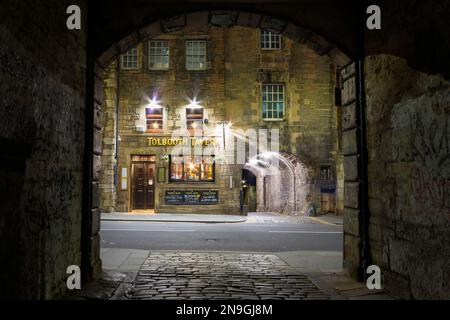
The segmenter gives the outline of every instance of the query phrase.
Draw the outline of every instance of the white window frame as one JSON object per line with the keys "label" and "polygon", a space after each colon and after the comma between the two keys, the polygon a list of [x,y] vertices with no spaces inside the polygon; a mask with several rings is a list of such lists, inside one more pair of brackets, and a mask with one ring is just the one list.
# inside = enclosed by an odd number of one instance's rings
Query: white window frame
{"label": "white window frame", "polygon": [[264,30],[261,30],[260,37],[260,48],[263,50],[281,50],[282,48],[282,35],[280,34]]}
{"label": "white window frame", "polygon": [[[207,40],[186,40],[186,70],[191,71],[202,71],[207,69],[207,56],[206,52],[207,48]],[[189,46],[192,44],[202,44],[203,47],[198,46],[194,47]],[[196,67],[195,64],[199,65],[203,63],[203,67]]]}
{"label": "white window frame", "polygon": [[[168,70],[170,67],[170,55],[169,40],[150,40],[148,44],[149,46],[148,52],[149,56],[148,60],[149,64],[149,70]],[[158,65],[156,66],[152,66],[152,62]],[[167,49],[167,53],[164,53],[164,49]]]}
{"label": "white window frame", "polygon": [[[138,70],[139,68],[139,55],[137,47],[131,49],[125,53],[121,55],[121,68],[124,70]],[[131,63],[130,59],[134,59],[135,57],[135,62],[136,64],[131,65]]]}
{"label": "white window frame", "polygon": [[[261,89],[261,97],[262,119],[265,121],[281,121],[285,119],[285,87],[284,83],[263,83]],[[282,110],[279,110],[274,104],[282,103]],[[279,117],[278,115],[280,111],[282,111],[282,117]],[[273,114],[275,111],[277,114],[276,118]],[[266,104],[266,108],[264,108],[264,104]],[[281,94],[281,100],[279,95]],[[272,114],[269,116],[269,112]],[[267,98],[264,97],[267,96]],[[263,114],[266,113],[266,115]]]}

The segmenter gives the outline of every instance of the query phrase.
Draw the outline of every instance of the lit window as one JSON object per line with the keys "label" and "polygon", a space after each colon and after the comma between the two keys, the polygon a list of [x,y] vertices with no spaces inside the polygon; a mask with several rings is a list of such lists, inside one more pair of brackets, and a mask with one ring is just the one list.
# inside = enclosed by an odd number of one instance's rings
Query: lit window
{"label": "lit window", "polygon": [[179,181],[198,182],[215,182],[215,169],[214,156],[170,156],[170,181],[173,182]]}
{"label": "lit window", "polygon": [[267,31],[261,31],[261,49],[281,49],[281,35],[279,34]]}
{"label": "lit window", "polygon": [[186,70],[206,70],[206,41],[202,40],[191,40],[186,42]]}
{"label": "lit window", "polygon": [[132,70],[133,69],[138,69],[138,52],[137,48],[133,48],[129,50],[129,51],[122,55],[122,69]]}
{"label": "lit window", "polygon": [[188,130],[192,132],[199,131],[203,130],[203,126],[204,112],[203,108],[199,107],[195,108],[186,108],[186,125]]}
{"label": "lit window", "polygon": [[159,107],[148,107],[150,108],[146,108],[146,120],[147,132],[152,133],[161,133],[163,129],[163,108]]}
{"label": "lit window", "polygon": [[262,102],[263,120],[279,120],[284,118],[284,84],[262,84]]}
{"label": "lit window", "polygon": [[169,41],[154,40],[149,42],[149,68],[153,70],[165,70],[169,69]]}

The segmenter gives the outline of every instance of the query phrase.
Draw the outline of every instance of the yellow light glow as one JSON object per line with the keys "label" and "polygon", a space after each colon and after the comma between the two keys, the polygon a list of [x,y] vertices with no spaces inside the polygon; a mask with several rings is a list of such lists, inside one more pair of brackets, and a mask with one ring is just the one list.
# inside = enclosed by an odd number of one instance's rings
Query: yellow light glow
{"label": "yellow light glow", "polygon": [[155,97],[154,97],[150,99],[148,99],[149,103],[147,106],[147,107],[152,108],[161,108],[162,106],[160,104],[161,101],[159,100]]}
{"label": "yellow light glow", "polygon": [[188,99],[189,103],[187,106],[189,108],[202,108],[202,106],[200,104],[201,101],[197,101],[195,97],[191,100],[192,99]]}
{"label": "yellow light glow", "polygon": [[156,122],[155,121],[152,125],[153,129],[158,129],[159,127],[158,123]]}

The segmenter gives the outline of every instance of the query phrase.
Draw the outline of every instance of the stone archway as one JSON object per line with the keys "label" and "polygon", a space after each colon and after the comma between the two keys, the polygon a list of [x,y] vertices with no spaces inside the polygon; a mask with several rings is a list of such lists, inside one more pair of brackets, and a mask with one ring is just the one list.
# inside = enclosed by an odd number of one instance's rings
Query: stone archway
{"label": "stone archway", "polygon": [[245,165],[243,169],[251,171],[256,177],[257,211],[265,211],[274,212],[292,215],[305,215],[311,202],[311,198],[310,194],[312,191],[308,168],[295,155],[284,153],[276,153],[272,152],[260,154],[253,158]]}
{"label": "stone archway", "polygon": [[[101,108],[103,100],[103,84],[102,75],[108,65],[121,54],[126,52],[135,45],[163,33],[169,33],[187,27],[192,27],[200,25],[212,25],[224,27],[230,27],[234,25],[271,30],[280,33],[308,47],[320,56],[327,55],[339,68],[351,62],[350,58],[322,37],[293,23],[271,17],[266,14],[238,11],[202,11],[188,13],[170,18],[156,21],[130,34],[112,45],[95,60],[90,60],[94,72],[91,79],[93,90],[92,94],[93,98],[91,102],[94,107],[91,117],[87,117],[87,128],[93,128],[92,135],[86,134],[86,161],[89,167],[86,173],[86,181],[92,181],[86,187],[85,193],[87,194],[85,206],[84,229],[84,268],[88,274],[98,274],[101,269],[101,262],[99,258],[100,239],[99,232],[100,221],[99,198],[99,188],[102,148],[101,120],[102,114]],[[299,197],[299,190],[303,190],[307,184],[296,176],[306,177],[303,165],[291,156],[287,156],[284,170],[291,180],[294,192],[290,192],[288,186],[283,184],[283,197],[271,199],[272,207],[264,207],[287,213],[295,213],[304,212],[308,206],[308,197]],[[306,195],[307,191],[301,191],[301,195]],[[287,199],[285,206],[282,199]]]}

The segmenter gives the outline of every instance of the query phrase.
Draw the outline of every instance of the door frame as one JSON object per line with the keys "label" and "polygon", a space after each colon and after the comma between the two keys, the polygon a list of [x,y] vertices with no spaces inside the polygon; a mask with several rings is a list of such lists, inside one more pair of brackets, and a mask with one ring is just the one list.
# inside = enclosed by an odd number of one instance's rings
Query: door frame
{"label": "door frame", "polygon": [[[129,160],[130,158],[130,175],[129,184],[130,182],[129,189],[129,211],[131,212],[135,210],[155,210],[156,204],[156,189],[157,185],[156,172],[156,155],[154,154],[131,154]],[[135,163],[153,164],[155,166],[153,183],[154,183],[153,207],[152,209],[134,209],[134,200],[133,196],[134,196],[133,192],[134,188],[134,169],[133,164],[137,164]],[[132,159],[136,156],[138,156],[152,158],[155,160],[137,161]]]}

